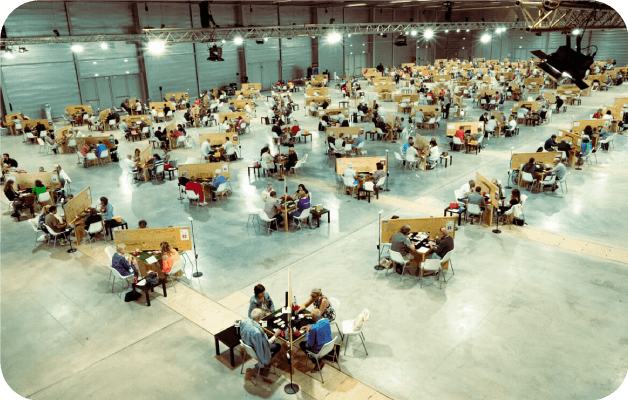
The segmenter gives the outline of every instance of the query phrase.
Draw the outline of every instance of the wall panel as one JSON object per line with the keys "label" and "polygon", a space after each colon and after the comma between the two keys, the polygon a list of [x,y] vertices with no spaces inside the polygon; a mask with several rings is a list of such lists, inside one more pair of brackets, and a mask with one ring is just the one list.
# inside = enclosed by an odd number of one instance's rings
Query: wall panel
{"label": "wall panel", "polygon": [[208,53],[204,44],[196,44],[197,57],[197,69],[199,84],[201,92],[232,83],[239,83],[240,81],[238,74],[239,69],[238,50],[239,47],[232,42],[223,44],[222,62],[215,62],[207,61]]}
{"label": "wall panel", "polygon": [[190,7],[196,7],[198,10],[198,5],[196,4],[177,3],[173,4],[155,3],[147,3],[148,7],[148,12],[141,4],[138,8],[140,22],[142,27],[149,26],[158,29],[163,25],[167,28],[187,28],[192,27],[192,22],[190,12]]}
{"label": "wall panel", "polygon": [[289,40],[282,40],[281,43],[282,79],[287,81],[293,79],[302,78],[306,76],[307,72],[307,68],[311,66],[312,62],[312,39],[308,37],[300,37]]}
{"label": "wall panel", "polygon": [[52,108],[52,118],[61,118],[65,110],[65,105],[81,104],[79,94],[74,62],[59,62],[57,63],[47,63],[24,65],[2,66],[1,71],[4,85],[3,90],[7,112],[11,112],[10,106],[11,104],[13,112],[18,112],[22,107],[22,112],[33,119],[45,118],[44,103],[50,103]]}
{"label": "wall panel", "polygon": [[[231,5],[215,4],[217,5],[210,5],[210,12],[215,22],[221,27],[230,26],[234,26],[236,22],[236,16],[235,9],[239,6]],[[200,8],[198,3],[192,3],[191,6],[193,27],[197,28],[201,28],[200,15]]]}
{"label": "wall panel", "polygon": [[[78,61],[79,78],[89,78],[97,76],[108,76],[132,74],[136,74],[140,73],[138,58],[128,58],[126,59],[108,59],[96,61]],[[127,59],[127,63],[123,61]]]}
{"label": "wall panel", "polygon": [[132,11],[133,3],[111,2],[91,2],[87,3],[81,2],[65,2],[66,5],[70,23],[72,35],[87,35],[96,33],[101,34],[118,34],[135,33],[136,29],[133,19]]}
{"label": "wall panel", "polygon": [[144,54],[148,88],[148,93],[150,101],[158,101],[160,94],[159,87],[163,87],[162,94],[164,95],[169,92],[178,92],[189,91],[190,97],[198,95],[196,70],[196,66],[194,58],[194,45],[191,43],[180,43],[166,46],[164,53],[156,55],[151,53],[146,49]]}
{"label": "wall panel", "polygon": [[311,24],[311,12],[310,7],[300,6],[290,6],[288,7],[280,7],[280,25],[290,25],[294,24],[298,25]]}
{"label": "wall panel", "polygon": [[334,78],[334,74],[337,74],[340,78],[344,73],[344,66],[343,43],[342,41],[338,43],[331,44],[324,40],[320,40],[318,47],[318,54],[319,74],[327,70],[330,72],[332,80]]}
{"label": "wall panel", "polygon": [[61,36],[67,36],[69,33],[67,25],[65,8],[63,2],[30,2],[22,5],[11,13],[4,22],[6,32],[8,37],[54,36],[53,29],[58,30]]}
{"label": "wall panel", "polygon": [[15,48],[13,52],[14,58],[7,58],[4,51],[2,53],[1,66],[10,65],[35,64],[45,62],[49,63],[62,62],[73,62],[73,55],[71,49],[71,44],[52,44],[48,45],[29,45],[25,46],[28,51],[20,54]]}
{"label": "wall panel", "polygon": [[249,6],[243,3],[242,8],[242,14],[244,26],[278,26],[278,11],[277,6],[271,6],[267,5],[263,6],[255,5]]}
{"label": "wall panel", "polygon": [[[599,48],[595,60],[611,59],[615,59],[618,66],[624,66],[628,65],[628,48],[626,44],[628,41],[628,32],[624,29],[616,29],[618,30],[602,31],[593,31],[591,34],[591,45],[595,45]],[[583,40],[583,47],[587,46],[586,37]]]}

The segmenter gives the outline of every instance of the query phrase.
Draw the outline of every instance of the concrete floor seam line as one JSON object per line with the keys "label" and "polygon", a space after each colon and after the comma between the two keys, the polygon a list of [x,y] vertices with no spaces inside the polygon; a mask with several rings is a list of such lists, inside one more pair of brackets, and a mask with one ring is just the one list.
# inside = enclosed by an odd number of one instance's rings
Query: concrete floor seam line
{"label": "concrete floor seam line", "polygon": [[123,351],[134,345],[167,328],[183,320],[182,318],[174,322],[161,328],[154,332],[124,347],[100,359],[95,361],[76,372],[72,375],[61,379],[47,386],[25,396],[25,398],[29,398],[63,381],[71,378],[75,375],[80,373],[85,370],[86,370],[111,357],[122,351]]}
{"label": "concrete floor seam line", "polygon": [[32,299],[56,321],[63,329],[75,339],[77,343],[84,347],[85,345],[70,331],[45,307],[42,305],[40,301],[31,294],[31,295],[28,296]]}

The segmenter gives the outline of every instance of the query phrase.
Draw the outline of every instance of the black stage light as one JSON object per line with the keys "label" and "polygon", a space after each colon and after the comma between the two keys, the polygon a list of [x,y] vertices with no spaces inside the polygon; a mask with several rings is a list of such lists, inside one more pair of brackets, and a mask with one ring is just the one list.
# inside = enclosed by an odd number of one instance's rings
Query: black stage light
{"label": "black stage light", "polygon": [[404,35],[398,35],[394,43],[395,46],[407,46],[407,37]]}
{"label": "black stage light", "polygon": [[222,51],[223,51],[222,47],[219,47],[216,45],[213,46],[208,48],[209,53],[209,57],[206,59],[209,61],[225,61],[222,57]]}
{"label": "black stage light", "polygon": [[574,50],[569,46],[560,46],[556,52],[548,56],[543,52],[539,50],[530,52],[542,61],[538,66],[557,80],[571,79],[580,89],[585,89],[590,86],[582,80],[586,77],[587,71],[593,63],[593,56],[580,53]]}

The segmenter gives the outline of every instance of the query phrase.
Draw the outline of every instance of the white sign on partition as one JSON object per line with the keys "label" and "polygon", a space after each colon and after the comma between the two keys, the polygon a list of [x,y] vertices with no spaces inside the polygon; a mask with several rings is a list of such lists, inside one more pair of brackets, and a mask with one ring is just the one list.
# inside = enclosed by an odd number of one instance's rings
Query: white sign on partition
{"label": "white sign on partition", "polygon": [[580,126],[580,122],[574,122],[573,125],[575,127],[579,127]]}
{"label": "white sign on partition", "polygon": [[563,133],[561,132],[559,132],[558,135],[560,137],[562,137]]}
{"label": "white sign on partition", "polygon": [[223,164],[222,167],[222,171],[224,172],[228,172],[229,168],[228,169],[228,164]]}
{"label": "white sign on partition", "polygon": [[448,129],[454,129],[454,124],[448,124],[447,130]]}
{"label": "white sign on partition", "polygon": [[187,228],[181,228],[180,231],[180,238],[182,241],[186,241],[190,240],[189,231],[189,229]]}
{"label": "white sign on partition", "polygon": [[51,179],[52,183],[59,183],[59,178],[57,174],[51,174]]}
{"label": "white sign on partition", "polygon": [[450,220],[448,221],[446,221],[446,230],[449,232],[453,232],[454,230],[454,221]]}

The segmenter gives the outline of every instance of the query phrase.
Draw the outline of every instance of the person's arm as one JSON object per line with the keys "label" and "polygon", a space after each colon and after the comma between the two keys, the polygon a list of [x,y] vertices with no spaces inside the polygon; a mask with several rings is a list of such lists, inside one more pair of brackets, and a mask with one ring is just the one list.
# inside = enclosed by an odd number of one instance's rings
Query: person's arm
{"label": "person's arm", "polygon": [[269,294],[267,292],[265,295],[266,299],[267,297],[268,303],[268,307],[271,312],[275,312],[275,307],[273,302]]}
{"label": "person's arm", "polygon": [[298,307],[300,308],[296,311],[297,313],[302,311],[306,309],[311,305],[313,301],[312,297],[311,297],[302,305]]}

